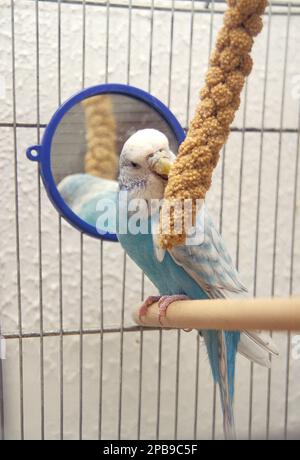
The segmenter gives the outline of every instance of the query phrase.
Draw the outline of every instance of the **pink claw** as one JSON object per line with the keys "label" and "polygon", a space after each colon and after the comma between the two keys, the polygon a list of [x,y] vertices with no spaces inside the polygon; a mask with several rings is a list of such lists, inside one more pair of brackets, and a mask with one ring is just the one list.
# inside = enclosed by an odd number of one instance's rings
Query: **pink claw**
{"label": "pink claw", "polygon": [[159,310],[159,321],[162,326],[161,318],[166,316],[166,311],[170,304],[176,301],[183,300],[188,300],[189,298],[185,295],[169,295],[171,296],[166,295],[161,297],[158,302]]}
{"label": "pink claw", "polygon": [[139,318],[141,321],[142,317],[142,316],[146,316],[148,308],[154,303],[160,300],[161,296],[150,296],[146,298],[142,304],[139,310]]}

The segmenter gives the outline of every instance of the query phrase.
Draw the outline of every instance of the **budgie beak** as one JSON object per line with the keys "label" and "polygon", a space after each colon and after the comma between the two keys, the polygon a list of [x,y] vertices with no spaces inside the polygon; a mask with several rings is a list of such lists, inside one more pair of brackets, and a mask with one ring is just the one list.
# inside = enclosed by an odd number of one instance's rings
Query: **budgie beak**
{"label": "budgie beak", "polygon": [[156,174],[162,178],[166,180],[167,180],[170,170],[172,166],[172,161],[168,158],[166,157],[164,152],[157,152],[149,159],[150,165],[150,169]]}

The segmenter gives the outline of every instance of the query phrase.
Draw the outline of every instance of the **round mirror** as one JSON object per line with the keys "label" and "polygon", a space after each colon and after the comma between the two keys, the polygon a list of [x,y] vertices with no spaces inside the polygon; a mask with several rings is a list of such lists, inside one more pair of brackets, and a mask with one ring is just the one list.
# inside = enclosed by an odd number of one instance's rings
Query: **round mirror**
{"label": "round mirror", "polygon": [[89,88],[75,95],[59,108],[47,126],[41,145],[30,146],[27,150],[27,155],[30,160],[40,162],[42,178],[50,199],[63,217],[80,230],[90,235],[116,241],[115,227],[102,229],[97,223],[105,207],[116,202],[118,195],[118,179],[119,156],[127,139],[138,130],[149,128],[157,129],[167,136],[171,150],[176,154],[179,144],[184,140],[185,134],[179,123],[169,109],[158,100],[144,91],[129,86],[109,84]]}

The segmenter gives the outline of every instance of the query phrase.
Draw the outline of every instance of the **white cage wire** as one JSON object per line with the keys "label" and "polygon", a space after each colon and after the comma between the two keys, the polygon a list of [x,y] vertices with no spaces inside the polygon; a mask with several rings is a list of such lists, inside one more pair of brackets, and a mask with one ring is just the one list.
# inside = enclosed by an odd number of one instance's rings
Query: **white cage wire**
{"label": "white cage wire", "polygon": [[[2,177],[0,182],[2,239],[0,243],[1,303],[1,333],[6,346],[6,359],[0,360],[0,429],[2,439],[142,439],[160,439],[223,438],[218,393],[212,382],[204,347],[197,333],[185,334],[178,331],[145,330],[132,324],[130,312],[153,287],[116,244],[92,239],[73,229],[55,213],[45,193],[38,174],[25,157],[25,148],[40,139],[45,127],[56,107],[74,92],[84,87],[105,82],[129,83],[151,92],[168,105],[186,128],[193,113],[215,35],[221,22],[226,1],[178,0],[2,0],[0,7],[0,48],[2,65],[0,72],[0,150]],[[245,281],[255,296],[279,296],[299,293],[300,269],[299,207],[300,57],[300,2],[271,1],[264,18],[265,26],[253,49],[254,69],[244,91],[242,104],[215,176],[206,204],[219,227]],[[298,334],[275,333],[274,337],[282,353],[269,370],[262,369],[242,359],[238,359],[235,406],[238,436],[242,438],[300,438],[300,361],[297,350]]]}

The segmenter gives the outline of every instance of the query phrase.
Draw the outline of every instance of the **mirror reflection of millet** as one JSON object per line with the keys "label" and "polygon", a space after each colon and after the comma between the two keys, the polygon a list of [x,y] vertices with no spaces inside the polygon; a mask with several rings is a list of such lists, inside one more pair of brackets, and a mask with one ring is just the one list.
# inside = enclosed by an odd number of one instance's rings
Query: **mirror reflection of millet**
{"label": "mirror reflection of millet", "polygon": [[87,149],[84,160],[84,164],[85,172],[95,176],[113,180],[117,178],[118,164],[118,156],[116,152],[116,122],[113,114],[112,101],[110,95],[105,94],[91,97],[81,101],[85,111],[86,134],[86,139]]}

